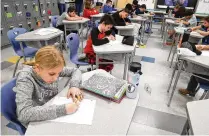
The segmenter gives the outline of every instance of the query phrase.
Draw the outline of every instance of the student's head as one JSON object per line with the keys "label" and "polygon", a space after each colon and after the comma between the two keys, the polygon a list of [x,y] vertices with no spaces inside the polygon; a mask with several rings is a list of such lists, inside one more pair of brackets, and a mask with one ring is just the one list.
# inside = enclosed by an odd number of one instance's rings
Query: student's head
{"label": "student's head", "polygon": [[27,62],[24,64],[28,65],[33,66],[33,69],[37,75],[41,78],[47,83],[52,83],[57,80],[58,77],[60,73],[65,65],[64,57],[63,57],[62,53],[55,48],[56,47],[50,46],[46,46],[38,50],[35,56],[35,60],[32,62]]}
{"label": "student's head", "polygon": [[204,20],[203,24],[205,27],[209,27],[209,16],[208,16],[204,18]]}
{"label": "student's head", "polygon": [[128,11],[128,13],[131,13],[133,9],[131,4],[129,2],[127,5],[126,3],[125,9],[129,10]]}
{"label": "student's head", "polygon": [[85,8],[87,9],[91,9],[92,5],[92,1],[90,0],[86,0],[85,3]]}
{"label": "student's head", "polygon": [[132,4],[132,8],[135,9],[138,7],[138,1],[136,0],[134,0]]}
{"label": "student's head", "polygon": [[104,32],[108,31],[112,28],[114,24],[114,20],[113,20],[112,16],[111,16],[107,14],[105,14],[101,19],[99,23],[99,25],[102,30],[102,32]]}
{"label": "student's head", "polygon": [[189,9],[187,10],[186,11],[184,15],[186,19],[188,19],[192,18],[193,14],[194,14],[193,10]]}
{"label": "student's head", "polygon": [[180,11],[179,10],[180,6],[178,5],[177,4],[174,8],[174,12]]}
{"label": "student's head", "polygon": [[147,11],[146,10],[146,6],[147,5],[143,4],[138,8],[143,12]]}
{"label": "student's head", "polygon": [[112,1],[111,0],[107,0],[106,3],[106,5],[111,6],[112,6]]}
{"label": "student's head", "polygon": [[124,19],[127,18],[130,12],[130,10],[126,8],[124,9],[122,11],[121,10],[119,14],[120,16],[120,17]]}
{"label": "student's head", "polygon": [[71,7],[69,7],[67,11],[67,14],[71,17],[75,17],[76,13],[75,12],[75,8]]}

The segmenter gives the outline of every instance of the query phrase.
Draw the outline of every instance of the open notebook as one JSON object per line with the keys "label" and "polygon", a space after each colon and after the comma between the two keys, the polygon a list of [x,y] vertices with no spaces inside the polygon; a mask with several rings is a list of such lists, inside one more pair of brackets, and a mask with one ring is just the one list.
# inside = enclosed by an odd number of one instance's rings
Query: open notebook
{"label": "open notebook", "polygon": [[47,35],[58,32],[58,30],[53,28],[42,28],[38,30],[35,34],[40,35],[44,35],[42,36]]}

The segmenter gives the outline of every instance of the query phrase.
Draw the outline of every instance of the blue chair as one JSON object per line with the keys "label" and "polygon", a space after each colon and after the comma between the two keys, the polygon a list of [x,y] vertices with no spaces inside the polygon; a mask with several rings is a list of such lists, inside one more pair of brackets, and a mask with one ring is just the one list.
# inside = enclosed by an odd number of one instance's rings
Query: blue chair
{"label": "blue chair", "polygon": [[204,92],[200,99],[200,100],[204,99],[208,99],[209,97],[209,85],[207,84],[199,84],[199,87],[198,85],[197,92],[201,87],[204,91]]}
{"label": "blue chair", "polygon": [[1,112],[5,118],[9,121],[9,124],[6,126],[13,129],[19,132],[21,134],[19,135],[24,135],[26,130],[26,128],[18,121],[16,113],[16,104],[15,100],[16,96],[15,97],[16,93],[13,91],[13,87],[15,87],[16,83],[16,78],[13,78],[13,79],[1,87]]}
{"label": "blue chair", "polygon": [[79,39],[79,35],[75,33],[72,33],[68,35],[66,39],[67,41],[67,45],[69,49],[70,53],[70,58],[71,62],[75,64],[78,68],[82,65],[89,65],[89,63],[80,61],[78,59],[78,50],[80,42]]}
{"label": "blue chair", "polygon": [[23,34],[27,32],[26,29],[22,28],[15,28],[13,29],[8,31],[7,34],[9,40],[12,45],[13,48],[16,54],[20,57],[16,63],[16,64],[13,74],[13,76],[14,78],[17,68],[18,65],[20,60],[25,56],[26,57],[33,58],[38,50],[39,49],[29,47],[28,48],[24,42],[23,43],[24,55],[21,49],[20,43],[15,40],[15,39],[18,35]]}
{"label": "blue chair", "polygon": [[51,16],[51,18],[52,26],[56,28],[57,21],[59,16],[57,15],[55,16]]}

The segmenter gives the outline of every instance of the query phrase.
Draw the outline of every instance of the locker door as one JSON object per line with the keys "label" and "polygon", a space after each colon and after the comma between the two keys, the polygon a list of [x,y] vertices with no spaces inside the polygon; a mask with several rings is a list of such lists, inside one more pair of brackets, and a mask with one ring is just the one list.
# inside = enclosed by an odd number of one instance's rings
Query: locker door
{"label": "locker door", "polygon": [[47,15],[46,1],[44,0],[40,0],[40,6],[41,16],[43,16]]}
{"label": "locker door", "polygon": [[39,17],[40,15],[40,13],[39,15],[40,11],[38,3],[35,1],[33,1],[32,4],[32,16],[35,17]]}
{"label": "locker door", "polygon": [[19,22],[18,21],[17,25],[19,28],[23,28],[27,29],[26,20],[23,20]]}
{"label": "locker door", "polygon": [[50,0],[46,0],[46,7],[47,15],[51,16],[50,15],[52,14],[52,10],[51,5],[52,1]]}
{"label": "locker door", "polygon": [[9,41],[7,35],[8,30],[7,26],[2,26],[1,29],[1,47],[9,44]]}
{"label": "locker door", "polygon": [[13,9],[14,9],[12,2],[1,2],[1,8],[2,8],[1,12],[3,12],[3,15],[6,21],[7,22],[11,22],[16,21],[15,18],[15,14]]}
{"label": "locker door", "polygon": [[52,0],[52,4],[51,2],[52,6],[51,4],[52,8],[51,7],[52,10],[52,15],[59,15],[58,4],[57,5],[57,0]]}
{"label": "locker door", "polygon": [[16,14],[16,20],[20,21],[24,19],[25,19],[25,15],[24,10],[23,3],[19,1],[15,1],[13,4],[14,9]]}
{"label": "locker door", "polygon": [[23,1],[23,8],[24,6],[23,10],[24,8],[25,17],[29,19],[32,18],[32,2],[30,1]]}
{"label": "locker door", "polygon": [[41,17],[37,17],[36,19],[35,17],[35,29],[42,28],[43,26],[42,18]]}
{"label": "locker door", "polygon": [[27,31],[31,31],[35,30],[35,19],[27,19],[26,24],[27,28],[26,26],[27,30]]}
{"label": "locker door", "polygon": [[43,27],[45,28],[49,27],[50,23],[49,25],[49,17],[47,16],[42,18]]}

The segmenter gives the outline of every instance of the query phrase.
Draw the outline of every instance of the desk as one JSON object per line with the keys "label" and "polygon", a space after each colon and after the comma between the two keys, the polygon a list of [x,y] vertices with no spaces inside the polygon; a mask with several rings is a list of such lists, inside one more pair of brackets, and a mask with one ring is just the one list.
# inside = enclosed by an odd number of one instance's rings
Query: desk
{"label": "desk", "polygon": [[162,47],[163,49],[165,42],[166,44],[165,40],[166,41],[168,33],[167,35],[167,33],[169,25],[172,26],[177,26],[181,24],[179,23],[178,23],[171,19],[166,19],[165,22],[166,28],[164,32],[163,40],[163,44]]}
{"label": "desk", "polygon": [[165,23],[166,19],[168,19],[177,20],[178,18],[171,17],[167,15],[164,15],[164,16],[161,27],[161,38],[163,38],[165,29]]}
{"label": "desk", "polygon": [[[190,63],[197,65],[198,65],[207,69],[209,69],[209,57],[207,56],[203,56],[187,57],[183,57],[183,56],[181,57],[180,55],[179,59],[181,62],[179,68],[176,63],[176,65],[175,65],[171,78],[167,92],[169,92],[169,91],[171,87],[172,82],[175,74],[175,72],[177,69],[178,68],[177,76],[176,77],[173,87],[170,98],[168,102],[168,106],[170,106],[172,98],[173,98],[174,92],[176,88],[178,81],[178,80],[180,76],[181,71],[183,67],[183,65],[185,62]],[[209,79],[205,79],[208,80],[209,82]]]}
{"label": "desk", "polygon": [[142,33],[141,31],[142,37],[141,35],[140,40],[143,44],[144,39],[145,29],[145,23],[147,19],[139,16],[131,18],[128,18],[132,21],[130,22],[136,23],[140,23],[141,21],[142,31],[141,29]]}
{"label": "desk", "polygon": [[84,24],[85,24],[91,19],[84,18],[81,20],[73,21],[63,20],[65,35],[65,37],[67,37],[66,33],[67,29],[70,30],[79,30],[77,29],[81,28],[81,34],[80,32],[81,41],[82,49],[81,49],[83,53],[83,46],[84,48],[83,43],[83,34]]}
{"label": "desk", "polygon": [[[130,124],[136,108],[139,96],[138,94],[136,99],[129,99],[125,97],[121,102],[120,104],[110,101],[106,99],[85,91],[84,94],[85,94],[85,98],[90,99],[96,100],[96,104],[94,114],[92,125],[85,125],[73,124],[57,122],[46,121],[38,122],[31,122],[28,127],[25,135],[126,135],[128,131],[129,127]],[[59,96],[66,96],[68,90],[66,87],[62,92],[57,95]],[[82,81],[86,80],[86,77],[88,77],[90,73],[95,71],[91,71],[91,72],[84,73],[82,76]],[[53,102],[51,101],[47,103],[49,105]],[[102,70],[95,70],[98,71],[104,71]]]}
{"label": "desk", "polygon": [[[104,44],[106,45],[98,46],[93,46],[94,51],[96,54],[96,65],[98,69],[99,64],[108,64],[111,62],[107,63],[103,62],[104,63],[100,62],[99,61],[99,55],[112,54],[124,54],[125,58],[124,66],[124,70],[123,79],[126,80],[127,80],[128,69],[130,61],[130,58],[133,53],[134,53],[135,49],[135,43],[134,46],[131,46],[120,43],[122,44],[119,44],[117,43],[116,45]],[[122,41],[123,37],[118,35],[116,35],[116,40],[123,42]]]}
{"label": "desk", "polygon": [[123,26],[115,26],[115,27],[118,31],[118,35],[125,35],[128,36],[126,35],[131,36],[129,35],[133,36],[134,34],[134,30],[135,24],[133,23],[134,24]]}
{"label": "desk", "polygon": [[187,104],[187,115],[189,123],[189,126],[191,130],[193,136],[194,135],[209,135],[209,117],[208,112],[209,114],[209,107],[208,109],[209,103],[209,99],[205,100],[204,100],[189,102]]}
{"label": "desk", "polygon": [[[47,35],[42,35],[36,34],[40,29],[35,30],[33,31],[18,35],[15,39],[16,41],[20,42],[21,50],[22,48],[23,54],[24,54],[23,43],[21,42],[36,42],[38,43],[38,47],[35,48],[41,48],[42,46],[41,41],[44,41],[44,45],[48,45],[48,41],[54,38],[59,37],[59,41],[61,46],[62,40],[63,32],[55,28],[51,27],[49,28],[52,29],[56,29],[57,31],[56,33],[52,33]],[[25,59],[26,61],[25,57],[24,55],[24,61]]]}
{"label": "desk", "polygon": [[146,17],[150,18],[151,23],[150,26],[151,31],[152,29],[152,24],[154,15],[148,14],[139,14],[139,16]]}
{"label": "desk", "polygon": [[93,21],[99,20],[106,14],[103,13],[98,13],[100,14],[90,15],[90,16],[92,20]]}
{"label": "desk", "polygon": [[[178,42],[181,38],[184,33],[184,29],[185,30],[188,28],[180,27],[175,27],[174,29],[178,38],[177,39],[177,40],[175,40],[176,38],[175,37],[173,41],[174,41],[174,46],[172,42],[172,46],[171,46],[169,54],[167,60],[168,62],[169,59],[173,48],[176,44],[176,42]],[[191,37],[195,38],[195,41],[199,40],[198,41],[202,39],[203,38],[205,37],[200,34],[194,31],[190,33],[190,39]],[[174,49],[173,54],[170,66],[171,68],[174,58],[174,57],[176,50],[175,50]],[[190,40],[192,39],[188,40],[188,41],[192,41]],[[176,49],[179,47],[177,45],[177,48]],[[194,41],[193,43],[195,43]]]}

